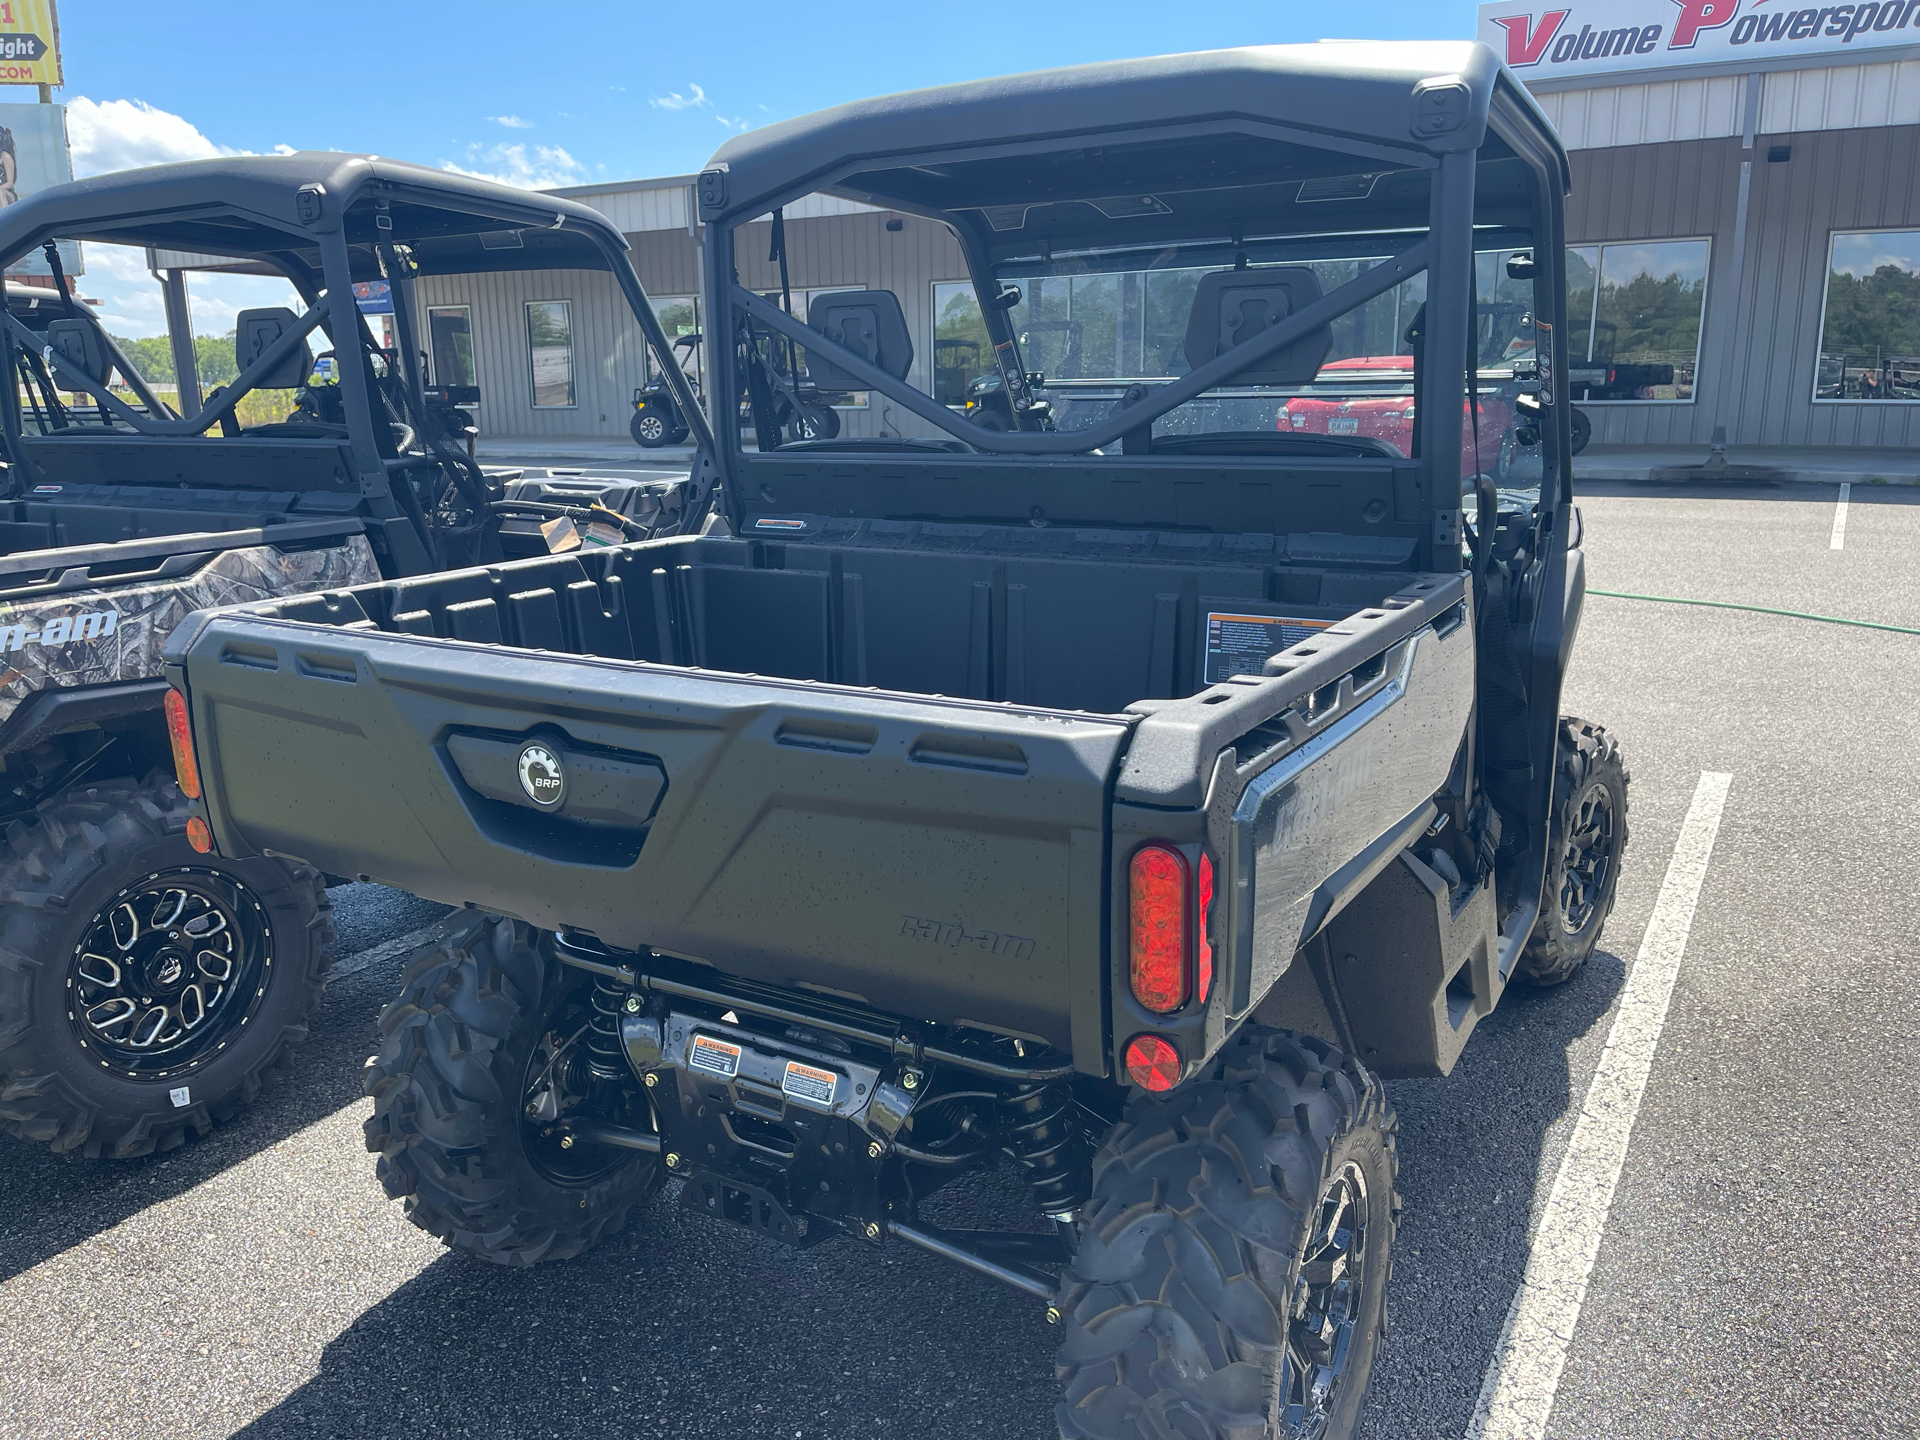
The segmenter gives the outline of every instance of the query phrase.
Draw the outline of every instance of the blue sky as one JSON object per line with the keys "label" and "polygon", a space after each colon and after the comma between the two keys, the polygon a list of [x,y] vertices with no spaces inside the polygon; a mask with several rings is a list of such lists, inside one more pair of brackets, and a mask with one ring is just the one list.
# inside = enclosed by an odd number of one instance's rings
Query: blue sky
{"label": "blue sky", "polygon": [[[221,153],[293,147],[369,151],[542,187],[695,172],[729,133],[869,95],[1059,65],[1183,50],[1336,38],[1470,38],[1477,10],[1471,0],[1374,0],[1371,4],[1136,3],[911,6],[843,0],[829,6],[565,3],[544,8],[479,2],[462,7],[337,0],[315,7],[205,0],[174,10],[181,23],[130,22],[127,8],[97,0],[67,0],[60,14],[70,134],[77,174]],[[109,297],[109,324],[123,334],[157,333],[158,308],[136,276],[114,277],[90,261],[86,289]],[[224,280],[196,290],[196,330],[228,329],[232,308],[261,299]]]}

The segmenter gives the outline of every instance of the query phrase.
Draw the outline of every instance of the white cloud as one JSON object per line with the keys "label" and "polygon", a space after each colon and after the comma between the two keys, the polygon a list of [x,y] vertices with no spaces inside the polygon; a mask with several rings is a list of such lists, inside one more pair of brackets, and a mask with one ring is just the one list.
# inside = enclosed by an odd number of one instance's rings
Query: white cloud
{"label": "white cloud", "polygon": [[[185,118],[136,99],[98,101],[77,96],[68,103],[67,118],[74,174],[81,177],[150,165],[251,153],[216,143]],[[144,250],[90,242],[83,246],[84,275],[78,278],[79,293],[105,302],[94,310],[111,334],[133,337],[165,334],[166,324],[159,285],[147,271]],[[301,308],[291,285],[267,277],[190,274],[188,282],[195,333],[220,335],[232,329],[240,309],[282,304]],[[293,154],[293,147],[279,143],[272,153]]]}
{"label": "white cloud", "polygon": [[717,119],[723,128],[733,132],[740,133],[752,128],[750,122],[740,117],[729,118],[724,116],[716,115]]}
{"label": "white cloud", "polygon": [[465,164],[441,160],[441,169],[528,189],[549,189],[584,183],[588,173],[584,166],[561,147],[512,143],[502,143],[489,146],[470,145]]}
{"label": "white cloud", "polygon": [[522,129],[533,128],[533,122],[513,114],[488,117],[495,123],[510,129]]}
{"label": "white cloud", "polygon": [[67,120],[74,172],[79,177],[156,164],[208,158],[243,153],[214,143],[186,119],[138,100],[95,101],[78,96],[68,103]]}
{"label": "white cloud", "polygon": [[692,108],[711,107],[711,102],[700,85],[689,83],[688,94],[683,95],[677,92],[673,92],[663,97],[653,97],[648,101],[652,107],[675,111]]}

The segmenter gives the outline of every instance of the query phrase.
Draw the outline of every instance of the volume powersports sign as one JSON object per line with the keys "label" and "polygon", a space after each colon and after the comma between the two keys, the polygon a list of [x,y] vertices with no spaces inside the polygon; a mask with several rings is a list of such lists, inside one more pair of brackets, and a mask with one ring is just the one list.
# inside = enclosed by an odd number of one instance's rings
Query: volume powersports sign
{"label": "volume powersports sign", "polygon": [[1808,7],[1786,0],[1561,0],[1557,3],[1482,4],[1478,37],[1494,49],[1526,81],[1707,64],[1752,64],[1774,59],[1832,56],[1836,61],[1863,58],[1862,51],[1920,46],[1920,0],[1867,0],[1861,3]]}

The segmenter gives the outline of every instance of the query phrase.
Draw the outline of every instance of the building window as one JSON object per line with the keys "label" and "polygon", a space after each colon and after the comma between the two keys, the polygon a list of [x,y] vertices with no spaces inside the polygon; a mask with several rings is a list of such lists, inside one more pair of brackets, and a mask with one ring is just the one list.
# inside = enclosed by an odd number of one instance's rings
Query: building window
{"label": "building window", "polygon": [[427,310],[430,374],[433,385],[471,387],[477,384],[472,341],[470,306],[437,306]]}
{"label": "building window", "polygon": [[1694,395],[1709,262],[1709,241],[1700,239],[1569,247],[1567,254],[1569,385],[1573,399],[1584,403],[1629,402],[1692,402]]}
{"label": "building window", "polygon": [[566,408],[575,406],[570,301],[559,300],[526,303],[532,404],[537,408]]}
{"label": "building window", "polygon": [[1920,231],[1835,233],[1832,237],[1814,398],[1818,401],[1920,400]]}

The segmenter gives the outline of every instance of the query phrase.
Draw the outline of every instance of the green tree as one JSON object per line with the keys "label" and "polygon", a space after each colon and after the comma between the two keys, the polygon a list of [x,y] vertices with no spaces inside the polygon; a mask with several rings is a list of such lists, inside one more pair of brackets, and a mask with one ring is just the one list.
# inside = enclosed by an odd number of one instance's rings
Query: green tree
{"label": "green tree", "polygon": [[1892,264],[1883,264],[1867,277],[1836,271],[1830,274],[1823,351],[1867,358],[1879,355],[1920,355],[1920,274]]}
{"label": "green tree", "polygon": [[135,366],[143,379],[150,383],[171,383],[175,377],[172,357],[167,336],[132,338],[113,336],[114,342]]}

